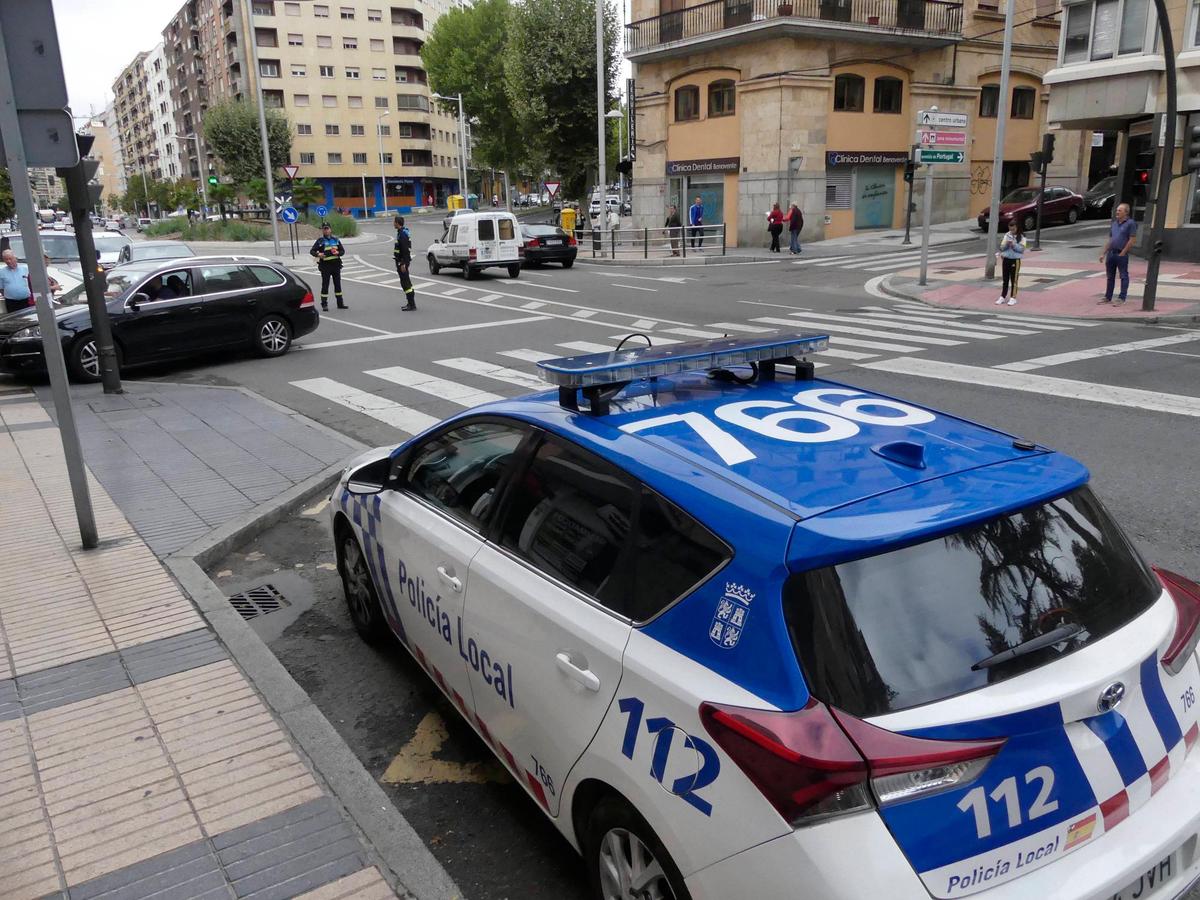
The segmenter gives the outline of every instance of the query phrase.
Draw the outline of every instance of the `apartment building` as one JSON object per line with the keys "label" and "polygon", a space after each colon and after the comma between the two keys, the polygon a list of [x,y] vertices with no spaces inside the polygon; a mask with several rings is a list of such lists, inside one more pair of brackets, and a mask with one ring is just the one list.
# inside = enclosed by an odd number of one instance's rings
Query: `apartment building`
{"label": "apartment building", "polygon": [[125,187],[119,171],[120,164],[113,142],[107,118],[109,110],[92,118],[85,126],[86,131],[92,135],[93,143],[88,156],[100,162],[94,179],[103,186],[101,204],[106,209],[116,209],[116,197],[124,192]]}
{"label": "apartment building", "polygon": [[211,103],[227,98],[243,99],[247,96],[244,18],[241,13],[242,3],[230,0],[187,0],[162,31],[164,52],[169,68],[168,77],[179,165],[181,176],[199,180],[215,170],[215,161],[205,148],[202,130],[203,115]]}
{"label": "apartment building", "polygon": [[35,205],[39,209],[51,208],[65,197],[65,184],[56,176],[54,168],[30,167],[28,171]]}
{"label": "apartment building", "polygon": [[115,98],[113,106],[119,142],[127,172],[145,173],[147,179],[162,179],[165,161],[156,151],[153,121],[145,62],[149,54],[142,51],[123,70],[112,86]]}
{"label": "apartment building", "polygon": [[147,53],[143,63],[145,71],[151,127],[153,153],[157,156],[159,169],[163,177],[172,180],[179,178],[181,170],[175,139],[175,118],[169,76],[169,68],[163,45],[161,41],[155,48]]}
{"label": "apartment building", "polygon": [[[1055,67],[1044,76],[1049,89],[1049,119],[1064,128],[1087,129],[1098,137],[1089,170],[1093,177],[1115,176],[1118,199],[1131,204],[1135,218],[1148,223],[1152,220],[1154,190],[1161,165],[1171,165],[1173,173],[1183,170],[1183,136],[1189,121],[1200,123],[1200,2],[1168,2],[1169,27],[1176,51],[1175,60],[1164,59],[1155,6],[1150,0],[1064,0],[1062,33]],[[1172,180],[1167,204],[1164,254],[1175,259],[1200,260],[1200,179],[1194,173]],[[1166,110],[1165,73],[1167,65],[1175,66],[1178,94],[1177,141],[1172,153],[1163,153],[1163,129]],[[1148,228],[1140,228],[1138,247],[1143,253],[1148,246]]]}
{"label": "apartment building", "polygon": [[[755,245],[766,242],[765,215],[773,203],[798,202],[806,216],[805,239],[836,237],[864,230],[903,227],[907,198],[903,172],[916,136],[917,110],[932,108],[969,117],[961,141],[951,148],[964,151],[965,162],[934,167],[934,221],[951,221],[975,216],[990,200],[999,98],[1003,17],[995,0],[632,0],[632,20],[625,30],[625,54],[633,65],[636,84],[637,139],[633,199],[636,225],[659,226],[669,202],[685,209],[696,195],[702,197],[708,222],[726,221],[730,244]],[[1029,153],[1037,149],[1047,124],[1047,94],[1041,77],[1056,64],[1060,29],[1053,0],[1020,6],[1014,39],[1008,116],[1000,177],[1004,191],[1031,180]],[[1060,134],[1049,183],[1070,188],[1084,187],[1084,146],[1091,133]],[[919,209],[923,198],[923,178],[916,179],[914,199]]]}
{"label": "apartment building", "polygon": [[112,198],[125,192],[127,188],[127,182],[124,153],[121,144],[118,123],[114,102],[108,104],[102,115],[106,132],[108,136],[108,142],[111,147],[111,164],[109,168],[111,181],[106,183],[105,195]]}

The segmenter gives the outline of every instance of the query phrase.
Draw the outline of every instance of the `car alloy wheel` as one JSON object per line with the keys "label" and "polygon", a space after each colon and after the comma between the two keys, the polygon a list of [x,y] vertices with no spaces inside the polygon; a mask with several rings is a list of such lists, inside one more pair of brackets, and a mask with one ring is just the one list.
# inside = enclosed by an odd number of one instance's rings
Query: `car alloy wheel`
{"label": "car alloy wheel", "polygon": [[97,345],[93,339],[89,339],[81,345],[78,354],[79,367],[88,377],[96,379],[100,378],[100,365]]}
{"label": "car alloy wheel", "polygon": [[273,314],[265,317],[257,325],[256,341],[258,349],[261,355],[269,357],[282,356],[289,348],[292,340],[290,324],[280,315]]}
{"label": "car alloy wheel", "polygon": [[357,540],[347,527],[342,537],[340,567],[344,593],[350,618],[356,631],[363,640],[370,644],[378,644],[386,638],[387,632],[366,558]]}
{"label": "car alloy wheel", "polygon": [[1075,224],[1079,217],[1079,213],[1077,209],[1072,208],[1068,211],[1067,218],[1067,222],[1070,224]]}
{"label": "car alloy wheel", "polygon": [[636,835],[627,829],[614,826],[601,839],[598,859],[601,894],[604,900],[673,900],[674,896],[665,871],[648,846]]}
{"label": "car alloy wheel", "polygon": [[1036,226],[1036,217],[1033,215],[1027,215],[1024,219],[1022,225],[1023,227],[1023,231],[1028,232],[1035,230]]}

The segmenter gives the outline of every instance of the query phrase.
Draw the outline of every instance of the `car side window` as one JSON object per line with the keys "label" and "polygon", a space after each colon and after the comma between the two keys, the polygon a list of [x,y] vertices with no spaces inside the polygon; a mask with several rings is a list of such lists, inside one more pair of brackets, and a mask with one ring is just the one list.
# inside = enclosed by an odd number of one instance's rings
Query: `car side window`
{"label": "car side window", "polygon": [[490,241],[495,240],[495,224],[493,219],[480,219],[478,222],[478,239],[481,241]]}
{"label": "car side window", "polygon": [[141,288],[140,292],[146,294],[152,302],[169,300],[192,296],[194,292],[192,273],[190,269],[182,269],[165,272],[155,276],[146,282]]}
{"label": "car side window", "polygon": [[457,241],[457,237],[458,227],[457,225],[452,224],[449,230],[449,235],[448,239],[445,243],[453,243]]}
{"label": "car side window", "polygon": [[254,281],[257,285],[268,286],[276,286],[284,283],[285,279],[278,271],[266,266],[252,266],[247,267]]}
{"label": "car side window", "polygon": [[212,294],[233,291],[255,286],[255,282],[244,267],[236,265],[218,265],[202,267],[201,271],[204,281],[204,294]]}
{"label": "car side window", "polygon": [[634,552],[632,601],[626,615],[638,623],[652,618],[707,579],[731,558],[730,550],[724,543],[695,519],[649,489],[642,488]]}
{"label": "car side window", "polygon": [[481,529],[495,498],[497,490],[513,459],[515,452],[527,433],[525,429],[492,422],[478,422],[461,426],[437,435],[418,448],[411,457],[405,487],[407,491],[474,529]]}
{"label": "car side window", "polygon": [[501,219],[498,223],[500,240],[513,240],[515,236],[514,233],[513,222],[508,219]]}
{"label": "car side window", "polygon": [[502,520],[499,539],[502,546],[554,578],[598,600],[604,606],[623,615],[628,615],[629,566],[623,564],[634,514],[636,491],[631,480],[617,469],[586,453],[549,439],[540,446],[514,488]]}

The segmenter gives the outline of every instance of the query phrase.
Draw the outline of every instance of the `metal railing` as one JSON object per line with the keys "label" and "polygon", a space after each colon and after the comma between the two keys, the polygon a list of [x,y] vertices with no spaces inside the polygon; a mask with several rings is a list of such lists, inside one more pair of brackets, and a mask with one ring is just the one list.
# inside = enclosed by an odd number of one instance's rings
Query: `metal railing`
{"label": "metal railing", "polygon": [[577,229],[573,232],[580,256],[590,252],[592,259],[666,258],[676,256],[684,259],[689,255],[726,255],[726,224],[720,223],[711,225],[652,228],[621,228],[609,230],[593,229]]}
{"label": "metal railing", "polygon": [[946,0],[711,0],[704,3],[630,23],[625,28],[625,52],[634,53],[684,39],[717,33],[730,28],[775,19],[803,19],[860,25],[870,29],[902,33],[961,36],[963,3]]}

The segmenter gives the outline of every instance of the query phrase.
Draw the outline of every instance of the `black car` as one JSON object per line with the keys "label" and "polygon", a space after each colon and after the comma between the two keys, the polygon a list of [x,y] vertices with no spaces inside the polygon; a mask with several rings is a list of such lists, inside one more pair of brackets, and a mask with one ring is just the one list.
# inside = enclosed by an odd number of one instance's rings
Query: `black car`
{"label": "black car", "polygon": [[[303,281],[282,266],[260,257],[223,256],[133,263],[108,271],[106,282],[107,307],[121,368],[189,356],[216,349],[246,347],[267,358],[287,353],[293,339],[315,330],[320,322],[312,292]],[[69,373],[76,381],[93,382],[100,379],[100,364],[82,284],[59,299],[55,313]],[[0,370],[18,374],[45,372],[41,333],[34,308],[0,317]]]}
{"label": "black car", "polygon": [[1104,177],[1094,185],[1084,194],[1085,216],[1092,218],[1111,218],[1113,214],[1113,207],[1116,191],[1116,175]]}
{"label": "black car", "polygon": [[525,265],[531,268],[536,268],[547,262],[557,262],[562,264],[563,268],[572,268],[578,251],[576,239],[560,228],[551,224],[523,224],[521,228]]}

